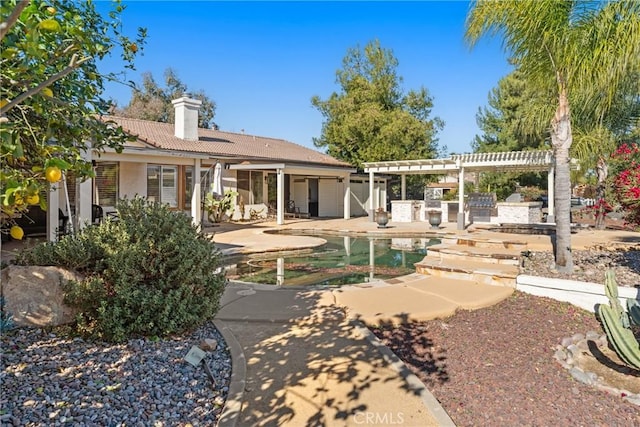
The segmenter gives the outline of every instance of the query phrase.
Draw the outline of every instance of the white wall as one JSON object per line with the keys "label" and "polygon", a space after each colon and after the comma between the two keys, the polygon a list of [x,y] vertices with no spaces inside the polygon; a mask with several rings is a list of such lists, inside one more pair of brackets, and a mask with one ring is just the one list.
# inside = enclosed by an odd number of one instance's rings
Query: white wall
{"label": "white wall", "polygon": [[[369,177],[356,177],[352,176],[351,181],[351,216],[360,216],[367,215],[370,207],[369,194]],[[374,195],[374,205],[378,203],[379,199],[379,205],[386,210],[386,200],[387,196],[386,187],[386,181],[375,178]]]}
{"label": "white wall", "polygon": [[364,180],[361,178],[356,178],[351,180],[351,199],[350,203],[352,216],[362,216],[367,214],[368,205],[369,201],[368,194],[368,179]]}
{"label": "white wall", "polygon": [[342,209],[339,205],[338,201],[343,201],[342,193],[343,185],[338,183],[336,178],[331,178],[329,179],[319,179],[319,200],[318,213],[319,217],[339,217],[343,214]]}
{"label": "white wall", "polygon": [[294,202],[296,207],[300,208],[300,212],[309,213],[308,204],[308,184],[306,179],[302,177],[296,176],[292,178],[291,193],[291,198]]}

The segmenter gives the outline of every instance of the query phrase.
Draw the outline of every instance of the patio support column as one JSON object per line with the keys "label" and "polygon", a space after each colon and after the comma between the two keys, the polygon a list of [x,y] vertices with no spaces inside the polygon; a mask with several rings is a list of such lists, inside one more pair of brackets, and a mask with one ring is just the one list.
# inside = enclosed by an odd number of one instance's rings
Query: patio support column
{"label": "patio support column", "polygon": [[374,183],[374,172],[370,170],[369,175],[369,211],[368,213],[370,222],[375,220],[374,213],[375,209],[374,204],[374,195],[375,190]]}
{"label": "patio support column", "polygon": [[459,168],[458,179],[459,180],[458,185],[458,191],[459,195],[458,200],[459,205],[458,209],[457,222],[457,230],[464,230],[465,226],[465,221],[464,198],[464,168],[460,162]]}
{"label": "patio support column", "polygon": [[57,239],[57,229],[59,226],[59,194],[60,182],[56,183],[50,184],[48,193],[47,194],[47,240],[54,243]]}
{"label": "patio support column", "polygon": [[406,200],[406,174],[401,174],[401,200]]}
{"label": "patio support column", "polygon": [[191,209],[192,223],[197,227],[202,228],[202,211],[201,206],[202,202],[201,187],[201,182],[200,178],[201,172],[201,160],[196,158],[194,162],[193,177],[193,187],[191,201]]}
{"label": "patio support column", "polygon": [[555,169],[554,165],[551,165],[548,174],[548,208],[547,223],[555,223],[555,195],[554,191],[555,173]]}
{"label": "patio support column", "polygon": [[351,194],[350,181],[350,174],[346,174],[343,178],[344,195],[343,204],[343,219],[350,219],[350,214],[351,210],[350,205]]}
{"label": "patio support column", "polygon": [[[93,222],[92,208],[93,200],[92,202],[93,184],[92,179],[89,179],[83,182],[76,182],[75,200],[73,201],[75,208],[75,214],[73,220],[74,230],[78,231]],[[91,163],[92,158],[92,154],[89,149],[81,154],[84,161]],[[65,201],[68,197],[68,184],[65,180]]]}
{"label": "patio support column", "polygon": [[277,185],[276,214],[276,221],[279,226],[284,224],[284,213],[285,208],[284,203],[284,179],[285,175],[283,169],[280,168],[276,170],[277,181]]}

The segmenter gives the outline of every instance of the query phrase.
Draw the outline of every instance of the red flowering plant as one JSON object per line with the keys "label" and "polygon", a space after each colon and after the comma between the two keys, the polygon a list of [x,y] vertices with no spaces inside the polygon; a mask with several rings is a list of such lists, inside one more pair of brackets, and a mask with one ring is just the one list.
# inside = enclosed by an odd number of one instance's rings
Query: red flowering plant
{"label": "red flowering plant", "polygon": [[596,219],[600,216],[605,216],[609,213],[613,211],[614,209],[608,201],[604,199],[598,199],[594,204],[585,208],[589,211],[592,211]]}
{"label": "red flowering plant", "polygon": [[623,212],[626,223],[635,229],[640,229],[640,146],[636,143],[623,143],[611,156],[609,167],[609,174],[611,185],[610,195],[612,200],[619,204]]}

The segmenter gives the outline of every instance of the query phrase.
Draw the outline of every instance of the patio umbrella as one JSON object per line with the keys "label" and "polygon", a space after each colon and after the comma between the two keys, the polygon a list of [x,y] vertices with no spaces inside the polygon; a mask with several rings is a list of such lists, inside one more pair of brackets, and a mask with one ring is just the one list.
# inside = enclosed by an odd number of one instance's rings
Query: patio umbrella
{"label": "patio umbrella", "polygon": [[213,178],[211,186],[212,194],[215,196],[223,196],[223,195],[222,170],[221,164],[219,162],[214,166]]}

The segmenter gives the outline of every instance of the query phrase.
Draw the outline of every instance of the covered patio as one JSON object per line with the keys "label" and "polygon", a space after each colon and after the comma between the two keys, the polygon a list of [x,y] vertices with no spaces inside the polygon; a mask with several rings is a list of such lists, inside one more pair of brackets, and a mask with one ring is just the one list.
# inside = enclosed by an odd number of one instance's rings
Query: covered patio
{"label": "covered patio", "polygon": [[[322,202],[325,197],[342,197],[342,215],[344,219],[349,219],[351,215],[350,198],[350,176],[357,171],[352,168],[326,166],[308,165],[290,162],[259,163],[243,162],[236,164],[229,164],[228,169],[232,171],[259,171],[265,174],[275,174],[276,180],[275,218],[278,225],[283,225],[285,221],[286,207],[285,177],[289,176],[300,179],[294,179],[293,187],[297,187],[295,181],[305,181],[297,192],[304,195],[302,204],[308,208],[310,204],[308,190],[306,181],[310,179],[320,181],[316,204]],[[332,191],[322,191],[329,189],[323,187],[323,181],[328,181],[342,183],[343,194],[338,194],[337,188],[331,188]]]}
{"label": "covered patio", "polygon": [[[447,158],[392,161],[372,162],[364,163],[364,171],[370,175],[370,182],[374,181],[375,174],[396,174],[401,176],[401,200],[406,200],[406,176],[413,174],[430,174],[439,175],[456,173],[458,180],[458,203],[460,208],[457,215],[457,229],[461,230],[465,229],[464,188],[464,181],[465,173],[484,172],[548,172],[548,211],[547,222],[555,222],[554,189],[554,181],[555,171],[553,154],[551,150],[545,151],[525,151],[480,153],[453,155]],[[370,201],[370,213],[382,206],[380,200],[376,200],[372,197]],[[577,162],[572,158],[572,167],[577,168]]]}

